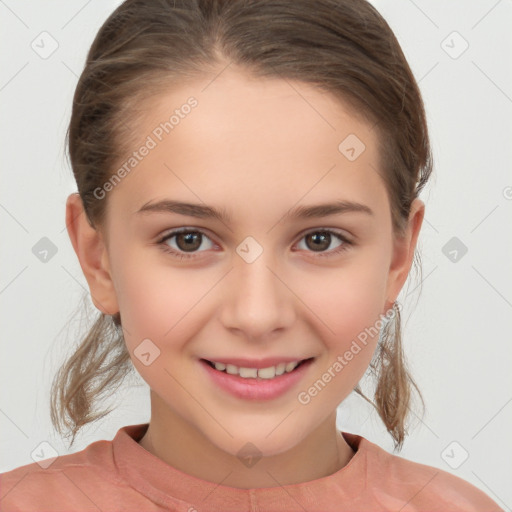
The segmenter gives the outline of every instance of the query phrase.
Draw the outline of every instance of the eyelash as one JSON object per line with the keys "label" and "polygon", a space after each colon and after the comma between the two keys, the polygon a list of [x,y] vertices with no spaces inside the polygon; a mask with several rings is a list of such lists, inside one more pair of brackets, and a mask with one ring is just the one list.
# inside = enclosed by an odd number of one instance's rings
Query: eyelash
{"label": "eyelash", "polygon": [[[177,235],[183,233],[198,233],[210,239],[206,233],[199,229],[183,228],[182,229],[176,230],[166,234],[164,237],[157,241],[157,245],[161,247],[163,251],[181,260],[193,258],[197,257],[197,253],[192,253],[178,252],[168,246],[165,242]],[[350,241],[345,237],[336,231],[329,229],[315,229],[304,234],[301,239],[311,234],[320,233],[327,233],[333,235],[343,242],[338,248],[330,251],[316,253],[316,257],[333,257],[349,249],[354,243]]]}

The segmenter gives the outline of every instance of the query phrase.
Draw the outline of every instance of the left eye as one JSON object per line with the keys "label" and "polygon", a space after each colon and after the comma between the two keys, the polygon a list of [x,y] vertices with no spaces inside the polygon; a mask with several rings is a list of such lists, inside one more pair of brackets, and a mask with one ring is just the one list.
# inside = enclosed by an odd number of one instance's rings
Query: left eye
{"label": "left eye", "polygon": [[[345,237],[338,233],[331,230],[318,230],[316,231],[310,232],[303,236],[302,240],[306,241],[305,245],[307,249],[313,248],[313,252],[320,252],[319,256],[325,256],[338,253],[342,250],[345,250],[350,243]],[[324,254],[325,251],[321,250],[328,248],[333,240],[333,236],[337,238],[341,241],[334,249],[328,252],[328,254]]]}
{"label": "left eye", "polygon": [[[211,240],[203,231],[194,229],[186,228],[173,231],[167,234],[157,242],[163,250],[180,259],[197,257],[196,254],[201,246],[204,238],[210,241],[210,250],[214,244]],[[318,229],[305,234],[300,240],[306,240],[306,250],[313,248],[310,252],[317,253],[316,256],[321,257],[326,257],[338,254],[347,249],[354,244],[340,233],[329,229]],[[332,244],[332,236],[336,237],[340,242],[335,248],[329,251],[324,251]],[[176,239],[173,246],[169,245],[166,241]]]}

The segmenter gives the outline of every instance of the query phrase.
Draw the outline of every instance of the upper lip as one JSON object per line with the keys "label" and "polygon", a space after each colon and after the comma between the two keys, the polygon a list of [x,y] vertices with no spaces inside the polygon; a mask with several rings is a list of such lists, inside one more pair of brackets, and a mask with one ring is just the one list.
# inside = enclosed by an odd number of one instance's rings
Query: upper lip
{"label": "upper lip", "polygon": [[304,358],[298,357],[299,358],[287,357],[271,357],[260,359],[235,358],[229,357],[222,357],[218,357],[205,359],[211,362],[215,362],[234,365],[238,367],[261,369],[276,366],[281,363],[296,362],[300,362],[311,357]]}

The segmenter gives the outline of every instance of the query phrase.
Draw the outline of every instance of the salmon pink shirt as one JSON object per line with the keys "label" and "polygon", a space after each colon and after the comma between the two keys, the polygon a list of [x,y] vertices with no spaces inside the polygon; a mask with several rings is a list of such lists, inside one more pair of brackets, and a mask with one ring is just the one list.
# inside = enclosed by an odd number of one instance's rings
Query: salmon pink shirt
{"label": "salmon pink shirt", "polygon": [[148,427],[147,423],[121,427],[113,439],[94,442],[81,451],[57,457],[46,469],[41,462],[25,465],[0,475],[0,512],[25,511],[36,512],[105,512],[122,511],[145,512],[175,511],[184,512],[315,512],[398,511],[402,512],[425,511],[458,511],[489,512],[504,511],[492,499],[472,484],[443,470],[411,461],[389,453],[377,445],[358,435],[342,432],[343,437],[355,452],[347,465],[331,475],[307,482],[279,487],[251,489],[239,489],[205,481],[177,470],[137,444]]}

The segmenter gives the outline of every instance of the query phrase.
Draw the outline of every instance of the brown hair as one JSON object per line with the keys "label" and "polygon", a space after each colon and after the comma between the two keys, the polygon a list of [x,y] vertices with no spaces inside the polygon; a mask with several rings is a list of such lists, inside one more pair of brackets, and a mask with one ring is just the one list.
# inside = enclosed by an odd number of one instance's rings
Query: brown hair
{"label": "brown hair", "polygon": [[[70,161],[89,224],[96,229],[102,229],[108,200],[98,199],[94,192],[112,176],[117,165],[135,144],[138,133],[128,125],[142,113],[142,102],[186,81],[218,75],[229,63],[249,72],[255,77],[288,79],[312,84],[333,95],[373,125],[378,135],[381,163],[378,170],[384,181],[390,202],[394,234],[398,237],[404,233],[412,201],[418,196],[432,173],[432,161],[424,106],[418,86],[397,40],[389,26],[375,8],[364,0],[160,0],[126,0],[107,19],[95,37],[74,94],[72,113],[67,135]],[[83,426],[102,417],[111,411],[95,412],[94,406],[99,397],[120,383],[133,368],[123,337],[119,312],[112,317],[101,313],[70,359],[61,367],[51,386],[51,421],[59,433],[71,432],[74,438]],[[407,370],[401,343],[400,315],[397,310],[395,320],[386,326],[369,368],[378,379],[374,404],[364,395],[358,384],[354,390],[375,407],[395,443],[395,448],[401,448],[406,432],[405,424],[409,411],[411,384],[421,394]]]}

